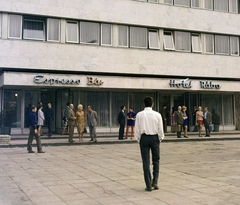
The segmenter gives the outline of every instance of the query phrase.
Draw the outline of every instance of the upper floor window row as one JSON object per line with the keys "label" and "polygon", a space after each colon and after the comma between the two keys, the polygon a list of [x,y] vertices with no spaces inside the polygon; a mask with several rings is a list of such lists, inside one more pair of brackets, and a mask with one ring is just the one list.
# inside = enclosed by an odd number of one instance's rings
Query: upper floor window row
{"label": "upper floor window row", "polygon": [[201,8],[209,10],[223,11],[226,12],[238,13],[239,9],[239,0],[137,0],[140,1],[155,3],[160,3],[172,5],[176,5],[190,7],[197,8]]}
{"label": "upper floor window row", "polygon": [[[19,39],[44,40],[55,42],[60,42],[60,34],[65,32],[65,43],[76,43],[98,45],[113,46],[113,38],[114,40],[114,46],[123,47],[150,49],[187,52],[204,53],[239,56],[239,36],[231,36],[218,34],[218,35],[181,31],[175,31],[152,28],[148,28],[135,26],[119,25],[115,25],[114,33],[113,34],[112,24],[82,21],[64,20],[61,24],[60,19],[47,18],[32,16],[25,16],[9,14],[8,23],[8,38],[13,39]],[[2,17],[0,12],[0,23]],[[0,24],[0,35],[1,33],[1,22]]]}

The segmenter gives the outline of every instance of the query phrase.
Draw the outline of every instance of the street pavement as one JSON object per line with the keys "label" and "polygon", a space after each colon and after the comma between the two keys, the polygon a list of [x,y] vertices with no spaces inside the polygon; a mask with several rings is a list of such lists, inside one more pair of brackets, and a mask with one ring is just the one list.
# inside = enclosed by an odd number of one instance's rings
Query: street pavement
{"label": "street pavement", "polygon": [[[161,153],[159,186],[159,190],[154,190],[146,193],[145,188],[139,146],[135,141],[128,140],[121,143],[105,143],[89,144],[85,138],[86,143],[75,143],[70,146],[52,144],[48,143],[42,147],[47,152],[42,154],[38,153],[28,154],[26,150],[26,146],[8,146],[0,148],[0,205],[109,205],[146,205],[150,204],[157,205],[236,205],[240,204],[240,177],[239,173],[240,157],[239,140],[220,140],[219,139],[203,141],[196,140],[190,141],[168,141],[168,143],[161,142]],[[222,139],[228,138],[226,135],[221,135]],[[56,139],[66,141],[67,137],[63,139]],[[36,147],[32,148],[36,151]]]}

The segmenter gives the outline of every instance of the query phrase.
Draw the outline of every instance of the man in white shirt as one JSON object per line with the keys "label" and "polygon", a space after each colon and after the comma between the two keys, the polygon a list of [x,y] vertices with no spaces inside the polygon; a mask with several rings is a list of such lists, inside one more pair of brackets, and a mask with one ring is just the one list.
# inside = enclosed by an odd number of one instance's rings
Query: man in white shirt
{"label": "man in white shirt", "polygon": [[[154,107],[154,102],[153,97],[147,96],[144,100],[145,109],[137,114],[136,118],[135,127],[135,133],[134,137],[136,138],[140,145],[141,155],[143,164],[144,178],[146,186],[146,191],[152,191],[152,186],[154,189],[158,189],[158,185],[157,185],[159,173],[160,148],[160,142],[164,139],[164,135],[162,118],[161,114],[157,112],[152,110],[153,105]],[[150,171],[150,149],[152,154],[153,170],[153,180]]]}

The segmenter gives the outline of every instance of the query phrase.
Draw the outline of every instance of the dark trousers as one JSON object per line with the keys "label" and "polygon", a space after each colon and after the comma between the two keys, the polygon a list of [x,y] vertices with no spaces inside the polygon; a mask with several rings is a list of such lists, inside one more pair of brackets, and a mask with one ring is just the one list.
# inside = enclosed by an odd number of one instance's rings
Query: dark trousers
{"label": "dark trousers", "polygon": [[177,137],[181,137],[182,128],[183,124],[179,124],[177,123],[178,126]]}
{"label": "dark trousers", "polygon": [[27,148],[28,151],[32,151],[32,145],[33,139],[35,136],[37,146],[37,150],[38,152],[43,150],[42,149],[42,148],[40,136],[37,135],[39,134],[35,134],[34,129],[31,125],[29,128],[29,135],[28,139]]}
{"label": "dark trousers", "polygon": [[51,136],[52,134],[52,126],[53,122],[50,118],[50,120],[47,120],[48,132],[48,136]]}
{"label": "dark trousers", "polygon": [[73,141],[73,139],[74,129],[75,125],[70,125],[68,126],[69,128],[69,142]]}
{"label": "dark trousers", "polygon": [[97,139],[96,130],[96,126],[92,126],[90,125],[89,127],[89,131],[91,140],[96,140]]}
{"label": "dark trousers", "polygon": [[167,133],[167,120],[163,120],[163,127],[164,133]]}
{"label": "dark trousers", "polygon": [[[151,188],[152,186],[152,184],[157,184],[159,175],[159,171],[160,151],[160,139],[159,141],[158,135],[148,135],[142,134],[140,141],[140,146],[142,161],[143,165],[144,177],[145,183],[147,188]],[[152,178],[150,170],[150,149],[151,151],[152,156],[153,172],[153,180]]]}
{"label": "dark trousers", "polygon": [[121,139],[119,140],[123,139],[124,131],[125,125],[121,125],[120,123],[119,134],[119,138],[117,139]]}
{"label": "dark trousers", "polygon": [[204,121],[204,125],[206,133],[206,136],[210,136],[209,124],[205,119]]}

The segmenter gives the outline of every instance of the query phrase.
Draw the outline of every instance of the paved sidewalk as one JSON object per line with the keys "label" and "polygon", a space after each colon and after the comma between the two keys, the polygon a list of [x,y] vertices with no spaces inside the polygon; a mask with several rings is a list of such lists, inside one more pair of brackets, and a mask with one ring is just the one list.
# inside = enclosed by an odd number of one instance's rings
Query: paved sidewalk
{"label": "paved sidewalk", "polygon": [[11,147],[0,148],[0,205],[146,205],[150,204],[155,205],[239,205],[240,200],[239,153],[239,141],[233,140],[227,141],[201,141],[197,143],[195,141],[180,143],[171,142],[161,144],[161,163],[159,185],[160,189],[149,192],[144,191],[145,186],[143,178],[142,165],[138,143],[133,143],[97,144],[90,146],[86,144],[81,146],[44,146],[45,154],[28,154],[25,147]]}

